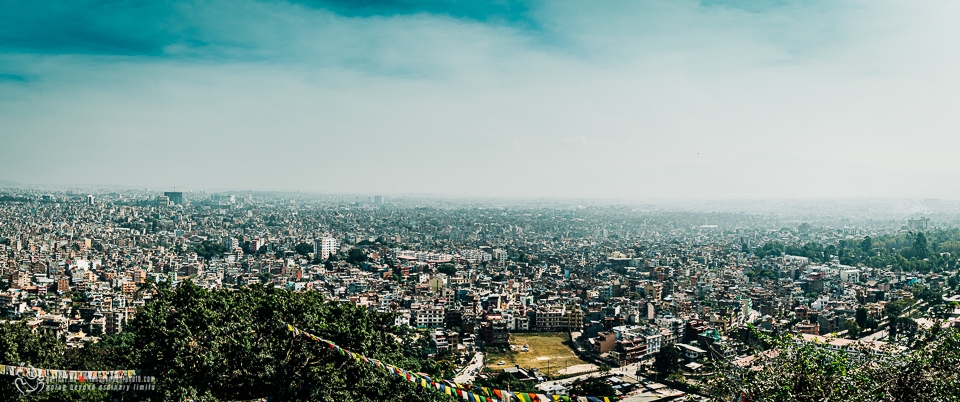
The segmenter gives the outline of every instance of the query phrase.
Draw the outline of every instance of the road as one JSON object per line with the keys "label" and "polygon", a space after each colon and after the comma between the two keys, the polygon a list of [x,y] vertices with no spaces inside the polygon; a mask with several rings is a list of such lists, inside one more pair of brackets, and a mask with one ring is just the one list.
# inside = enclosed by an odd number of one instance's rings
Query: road
{"label": "road", "polygon": [[561,383],[568,384],[578,380],[594,377],[600,376],[602,374],[599,372],[594,372],[579,376],[568,378],[562,380],[546,381],[536,385],[537,388],[541,390]]}
{"label": "road", "polygon": [[887,331],[885,330],[880,330],[878,331],[865,337],[858,339],[861,341],[865,342],[874,341],[878,341],[887,336]]}
{"label": "road", "polygon": [[639,380],[636,375],[637,372],[644,363],[642,362],[636,362],[625,366],[611,369],[611,373],[617,374],[622,376],[629,380]]}
{"label": "road", "polygon": [[476,375],[480,372],[484,364],[484,354],[481,352],[477,352],[465,368],[454,379],[455,382],[460,383],[472,383],[475,379]]}
{"label": "road", "polygon": [[[640,381],[636,376],[637,369],[638,370],[642,364],[638,362],[621,367],[611,369],[610,374],[618,375],[629,381]],[[561,383],[566,384],[574,382],[574,381],[588,378],[601,376],[605,374],[598,371],[560,380],[546,381],[537,385],[537,389],[543,389]]]}
{"label": "road", "polygon": [[[858,339],[861,341],[882,341],[888,334],[889,320],[885,318],[878,325],[879,330],[872,334]],[[910,306],[902,312],[900,316],[907,317],[915,311],[919,310],[921,308],[927,307],[927,301],[921,301]]]}

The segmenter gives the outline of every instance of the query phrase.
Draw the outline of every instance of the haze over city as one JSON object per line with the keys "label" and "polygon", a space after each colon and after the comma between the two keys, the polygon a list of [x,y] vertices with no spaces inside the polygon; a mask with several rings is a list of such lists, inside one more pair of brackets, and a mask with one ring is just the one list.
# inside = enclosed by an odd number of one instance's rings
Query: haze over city
{"label": "haze over city", "polygon": [[679,402],[960,401],[960,118],[960,27],[960,2],[865,0],[490,0],[51,0],[0,0],[0,401],[415,402]]}
{"label": "haze over city", "polygon": [[50,3],[4,2],[0,30],[0,179],[31,185],[131,186],[193,190],[232,189],[530,198],[711,199],[880,197],[885,198],[959,198],[960,189],[949,184],[960,178],[957,82],[957,2],[827,1],[792,2],[668,1],[591,3],[568,1],[474,3],[421,1],[240,1],[137,2],[75,1]]}

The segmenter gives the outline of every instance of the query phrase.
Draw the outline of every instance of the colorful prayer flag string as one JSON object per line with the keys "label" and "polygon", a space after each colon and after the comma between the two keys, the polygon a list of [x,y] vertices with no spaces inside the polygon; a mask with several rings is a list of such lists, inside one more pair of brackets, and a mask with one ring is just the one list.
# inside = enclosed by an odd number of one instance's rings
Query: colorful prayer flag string
{"label": "colorful prayer flag string", "polygon": [[33,376],[41,378],[61,380],[72,380],[80,382],[90,381],[109,382],[118,382],[126,380],[126,382],[153,382],[154,378],[146,375],[142,370],[119,370],[97,371],[70,370],[41,369],[30,367],[6,365],[0,363],[0,375],[15,376]]}

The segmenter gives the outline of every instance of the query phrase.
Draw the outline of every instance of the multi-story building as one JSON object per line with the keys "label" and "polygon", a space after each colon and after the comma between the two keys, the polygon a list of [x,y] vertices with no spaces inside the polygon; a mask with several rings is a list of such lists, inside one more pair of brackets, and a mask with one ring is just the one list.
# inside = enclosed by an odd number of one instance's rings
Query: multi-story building
{"label": "multi-story building", "polygon": [[432,331],[431,335],[436,349],[438,353],[444,352],[450,348],[449,340],[445,332],[440,330]]}
{"label": "multi-story building", "polygon": [[543,332],[566,331],[573,331],[580,330],[583,326],[583,319],[584,315],[581,309],[575,307],[571,308],[565,306],[557,308],[541,308],[534,310],[534,330]]}
{"label": "multi-story building", "polygon": [[169,203],[173,205],[183,205],[183,193],[181,192],[164,192],[164,196],[168,197]]}
{"label": "multi-story building", "polygon": [[106,334],[117,334],[122,332],[123,326],[123,320],[124,314],[120,311],[108,311],[103,313],[105,320],[105,330],[104,328]]}
{"label": "multi-story building", "polygon": [[656,283],[650,282],[643,285],[645,296],[655,301],[659,301],[662,299],[662,295],[663,285],[660,283]]}
{"label": "multi-story building", "polygon": [[488,316],[486,321],[481,324],[481,333],[486,346],[509,346],[510,333],[505,320],[498,315],[496,316]]}
{"label": "multi-story building", "polygon": [[418,309],[414,310],[416,326],[419,328],[442,328],[444,323],[445,313],[442,307],[434,306],[423,306]]}
{"label": "multi-story building", "polygon": [[330,256],[336,254],[339,249],[340,245],[338,240],[334,238],[330,237],[323,237],[315,241],[315,251],[320,259],[326,260],[330,258]]}

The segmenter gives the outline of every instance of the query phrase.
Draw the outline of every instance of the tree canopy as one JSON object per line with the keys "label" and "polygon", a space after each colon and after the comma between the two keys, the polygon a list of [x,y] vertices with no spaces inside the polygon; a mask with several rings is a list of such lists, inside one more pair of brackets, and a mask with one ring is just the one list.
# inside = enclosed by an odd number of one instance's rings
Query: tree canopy
{"label": "tree canopy", "polygon": [[347,257],[347,261],[353,264],[359,264],[368,260],[366,253],[362,249],[354,248],[349,250]]}
{"label": "tree canopy", "polygon": [[654,368],[662,374],[668,374],[677,372],[680,367],[680,351],[672,344],[668,344],[663,346],[655,356],[654,364]]}
{"label": "tree canopy", "polygon": [[535,388],[534,383],[527,381],[523,381],[516,378],[511,374],[506,372],[502,372],[495,376],[487,378],[478,378],[474,385],[482,387],[510,390],[516,392],[524,392],[531,393],[540,392]]}
{"label": "tree canopy", "polygon": [[835,259],[846,265],[857,265],[862,264],[869,267],[880,268],[890,266],[902,271],[923,273],[949,271],[959,269],[958,257],[960,253],[960,229],[940,229],[924,232],[910,232],[879,236],[874,238],[868,236],[860,240],[841,240],[834,244],[824,244],[814,241],[786,244],[776,241],[771,241],[754,248],[745,248],[744,252],[749,252],[760,258],[788,255],[807,257],[814,263],[826,263]]}
{"label": "tree canopy", "polygon": [[[139,394],[136,400],[238,400],[270,397],[277,401],[367,401],[400,400],[431,401],[450,400],[447,396],[422,388],[335,353],[322,345],[302,337],[294,338],[283,323],[288,323],[354,351],[410,370],[443,378],[451,368],[424,357],[430,339],[393,325],[392,315],[375,313],[347,304],[328,302],[315,292],[298,292],[258,285],[236,290],[206,290],[186,281],[175,290],[160,284],[153,301],[143,308],[121,336],[107,337],[100,343],[65,354],[65,346],[48,335],[35,335],[21,324],[5,324],[0,331],[0,347],[5,345],[1,363],[15,365],[23,361],[42,368],[105,369],[145,369],[157,378],[157,390]],[[106,400],[131,397],[123,392],[92,392],[54,393],[38,393],[39,400]],[[11,377],[1,377],[0,384],[3,400],[17,400],[19,394],[13,387]]]}
{"label": "tree canopy", "polygon": [[737,365],[722,361],[715,364],[710,369],[716,373],[704,383],[703,391],[714,400],[728,401],[733,399],[755,401],[945,401],[960,400],[960,376],[956,370],[960,365],[960,332],[954,329],[936,327],[929,331],[922,331],[904,347],[889,345],[879,349],[855,345],[846,350],[833,350],[817,343],[802,341],[791,335],[773,339],[757,333],[769,346],[768,351],[755,353],[753,362]]}
{"label": "tree canopy", "polygon": [[448,264],[440,264],[437,268],[437,272],[442,273],[449,275],[453,275],[456,274],[457,270],[455,265],[447,263]]}
{"label": "tree canopy", "polygon": [[220,243],[208,240],[205,240],[199,243],[194,243],[189,246],[186,251],[189,252],[195,252],[198,256],[206,259],[210,259],[214,256],[222,256],[227,251],[228,251],[226,247]]}
{"label": "tree canopy", "polygon": [[616,391],[614,389],[608,382],[601,378],[593,377],[589,377],[589,378],[577,380],[571,384],[569,392],[571,395],[588,396],[611,396],[616,395]]}
{"label": "tree canopy", "polygon": [[310,244],[306,243],[299,243],[294,247],[294,251],[298,254],[303,255],[301,256],[306,256],[311,253],[314,252],[314,246]]}

